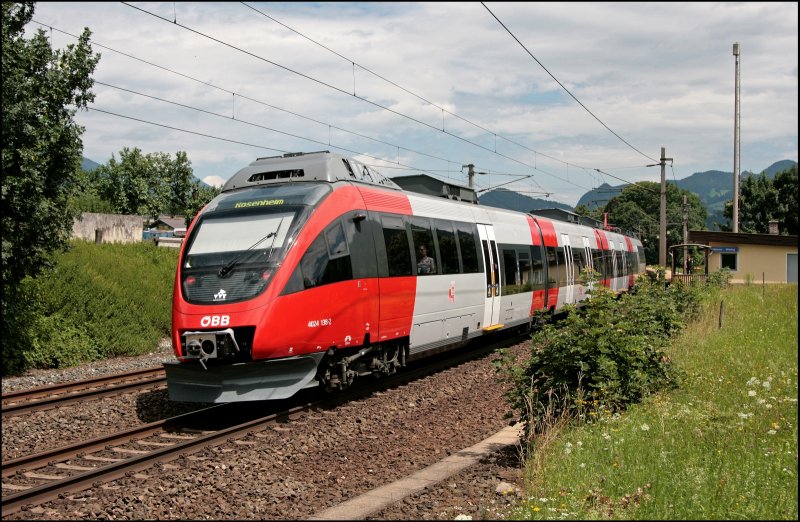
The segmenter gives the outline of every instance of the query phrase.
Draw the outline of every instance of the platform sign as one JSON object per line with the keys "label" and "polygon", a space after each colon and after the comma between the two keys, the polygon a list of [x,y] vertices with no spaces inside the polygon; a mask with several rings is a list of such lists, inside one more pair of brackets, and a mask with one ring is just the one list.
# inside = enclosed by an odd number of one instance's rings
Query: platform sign
{"label": "platform sign", "polygon": [[724,253],[738,253],[739,247],[735,246],[715,246],[710,248],[713,252]]}

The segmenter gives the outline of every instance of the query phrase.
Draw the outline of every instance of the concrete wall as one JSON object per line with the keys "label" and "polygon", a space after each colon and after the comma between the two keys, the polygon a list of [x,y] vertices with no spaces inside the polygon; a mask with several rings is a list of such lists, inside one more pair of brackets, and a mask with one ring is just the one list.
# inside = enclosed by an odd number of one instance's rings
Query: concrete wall
{"label": "concrete wall", "polygon": [[134,215],[103,214],[95,213],[83,213],[80,218],[76,219],[73,225],[72,237],[102,243],[130,243],[143,241],[143,224],[146,218]]}

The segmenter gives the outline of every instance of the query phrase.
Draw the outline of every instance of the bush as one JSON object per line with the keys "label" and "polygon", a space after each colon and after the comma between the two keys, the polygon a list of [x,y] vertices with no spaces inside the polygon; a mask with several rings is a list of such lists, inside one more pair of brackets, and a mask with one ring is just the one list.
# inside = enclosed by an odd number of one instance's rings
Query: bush
{"label": "bush", "polygon": [[630,292],[616,296],[605,287],[599,287],[588,303],[581,308],[567,307],[565,319],[557,323],[546,324],[533,335],[530,356],[519,364],[504,355],[497,361],[500,370],[511,385],[506,398],[528,427],[541,425],[544,416],[563,415],[590,420],[604,414],[611,414],[654,392],[679,385],[680,373],[663,351],[670,337],[682,329],[698,307],[706,286],[666,285],[660,276],[652,279],[642,276]]}

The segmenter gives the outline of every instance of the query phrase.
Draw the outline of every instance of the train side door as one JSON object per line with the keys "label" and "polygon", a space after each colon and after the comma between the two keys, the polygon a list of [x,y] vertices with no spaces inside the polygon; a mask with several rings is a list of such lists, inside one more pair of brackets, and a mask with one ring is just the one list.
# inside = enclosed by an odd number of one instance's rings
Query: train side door
{"label": "train side door", "polygon": [[570,244],[569,235],[561,233],[561,235],[565,258],[566,267],[565,268],[566,281],[565,294],[564,298],[566,303],[574,303],[575,295],[575,285],[574,262],[572,248]]}
{"label": "train side door", "polygon": [[499,257],[495,237],[494,230],[492,225],[479,224],[477,225],[481,242],[485,268],[485,302],[483,326],[484,330],[493,326],[499,325],[500,307],[500,286]]}

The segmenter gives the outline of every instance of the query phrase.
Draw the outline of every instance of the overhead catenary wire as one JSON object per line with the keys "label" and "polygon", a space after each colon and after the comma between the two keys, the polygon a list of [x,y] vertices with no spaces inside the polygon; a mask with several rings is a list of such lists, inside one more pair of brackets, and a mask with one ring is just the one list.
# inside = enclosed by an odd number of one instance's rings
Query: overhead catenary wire
{"label": "overhead catenary wire", "polygon": [[[294,116],[307,119],[321,125],[325,125],[363,138],[373,140],[373,141],[401,149],[411,152],[454,164],[461,163],[455,161],[442,158],[421,151],[417,151],[412,149],[387,142],[383,140],[345,129],[340,127],[325,123],[313,118],[295,112],[280,108],[235,92],[192,77],[165,67],[134,57],[131,55],[103,45],[96,42],[92,42],[95,44],[136,60],[139,60],[150,65],[183,77],[196,81],[209,87],[229,93],[235,97],[237,96],[275,109],[283,111]],[[501,156],[542,173],[548,175],[572,185],[585,190],[590,190],[585,187],[535,166],[531,166],[525,163],[515,159],[482,146],[452,133],[446,132],[447,134],[462,140],[469,144],[483,149]],[[181,26],[186,29],[218,42],[218,43],[232,47],[237,50],[266,61],[279,67],[283,67],[285,69],[332,88],[336,89],[336,88],[326,83],[302,74],[292,70],[248,52],[209,36],[190,28]],[[408,116],[365,99],[357,97],[382,109],[407,118],[437,130],[438,129],[416,119]],[[248,124],[259,126],[265,129],[290,135],[290,133],[286,133],[277,129],[268,128],[251,122],[244,122]],[[404,166],[403,169],[425,172],[432,172],[434,171],[408,166]],[[342,150],[347,150],[351,152],[357,152],[331,144],[326,144],[323,142],[316,140],[310,140],[316,143],[333,146]],[[525,175],[517,174],[517,176],[524,178],[528,178],[541,187],[535,179],[533,179],[533,174],[529,175]],[[538,154],[553,159],[569,166],[570,164],[534,150]],[[158,18],[163,18],[138,8],[130,6]],[[395,161],[382,158],[374,158],[384,162],[393,162]],[[177,128],[168,125],[155,124],[166,128]],[[224,140],[234,143],[241,143],[236,140]],[[302,139],[309,139],[302,136],[293,135],[296,137]],[[631,184],[631,183],[621,178],[617,178],[626,183]],[[101,111],[110,114],[116,114],[108,111]],[[51,28],[51,32],[53,30],[52,26],[46,24],[46,26]],[[586,171],[588,168],[578,166]],[[266,148],[270,150],[278,150],[267,147]],[[168,22],[175,24],[175,22],[171,20]],[[70,34],[63,31],[59,31],[65,34]],[[131,119],[141,121],[136,118],[129,118]],[[508,175],[506,174],[498,173],[498,175]],[[203,134],[197,133],[195,133],[201,135]],[[593,169],[599,171],[599,169]],[[116,88],[116,86],[111,86]]]}
{"label": "overhead catenary wire", "polygon": [[615,136],[629,147],[646,158],[652,161],[658,161],[642,152],[616,133],[590,110],[570,91],[545,67],[511,31],[489,8],[484,2],[480,2],[495,19],[527,53],[536,63],[540,65],[545,72],[572,98],[587,112],[604,127]]}
{"label": "overhead catenary wire", "polygon": [[236,46],[192,28],[179,23],[174,23],[164,17],[128,3],[121,2],[125,5],[156,18],[186,30],[257,59],[265,62],[348,96],[352,96],[371,105],[404,118],[462,141],[468,144],[499,156],[529,168],[536,170],[584,190],[591,190],[586,187],[577,184],[519,160],[446,130],[438,128],[428,123],[358,95],[346,91],[319,79],[315,78]]}
{"label": "overhead catenary wire", "polygon": [[[122,52],[110,47],[98,43],[92,40],[92,44],[105,48],[123,55],[132,59],[137,60],[165,71],[171,72],[180,76],[233,95],[258,103],[289,113],[293,115],[313,121],[322,125],[333,126],[310,117],[305,116],[295,112],[286,110],[249,97],[219,86],[194,78],[190,76],[136,57],[130,54]],[[395,147],[399,147],[410,152],[418,153],[429,157],[450,163],[457,164],[461,163],[455,161],[437,157],[429,154],[393,144],[374,138],[347,130],[340,127],[335,127],[340,130],[385,144]],[[588,188],[571,182],[544,170],[534,167],[538,171],[582,189],[589,190]],[[427,170],[409,166],[408,169],[417,170],[423,172],[428,172]],[[77,38],[76,36],[68,32],[56,29],[58,31],[64,34]],[[507,158],[527,166],[528,165],[513,158]],[[389,162],[393,161],[382,158],[374,158],[382,161]],[[49,27],[49,25],[38,22],[34,22]],[[389,110],[399,115],[398,111]],[[466,140],[469,143],[478,146],[478,145]],[[324,142],[317,141],[317,143],[324,144]],[[160,19],[157,15],[153,15]],[[481,147],[487,150],[485,147]]]}
{"label": "overhead catenary wire", "polygon": [[[508,142],[552,160],[562,163],[569,167],[570,163],[525,146],[500,134],[457,114],[411,90],[360,64],[351,58],[347,57],[290,26],[278,20],[272,16],[256,8],[251,6],[245,2],[241,2],[243,5],[278,24],[290,31],[320,47],[330,52],[353,66],[357,66],[361,69],[409,94],[439,110],[494,136]],[[574,164],[572,165],[588,171],[590,168]],[[629,184],[632,182],[621,180]],[[559,178],[563,181],[570,181]]]}

